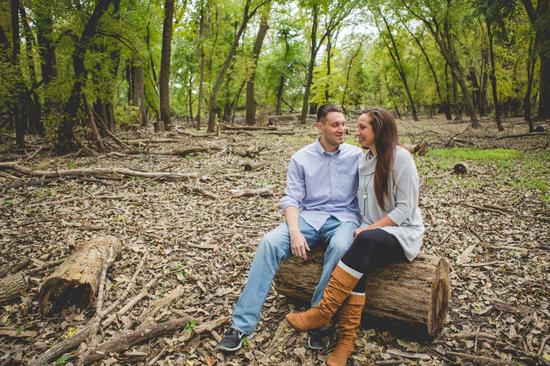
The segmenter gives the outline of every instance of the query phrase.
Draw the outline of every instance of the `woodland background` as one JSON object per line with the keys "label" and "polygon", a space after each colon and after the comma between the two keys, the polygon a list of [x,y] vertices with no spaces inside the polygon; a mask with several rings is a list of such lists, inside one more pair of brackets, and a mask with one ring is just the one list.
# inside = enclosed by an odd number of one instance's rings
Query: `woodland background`
{"label": "woodland background", "polygon": [[[335,103],[345,109],[350,129],[346,142],[354,144],[354,123],[361,108],[383,105],[396,115],[401,143],[423,148],[414,154],[421,182],[420,206],[427,228],[422,251],[447,258],[451,266],[451,299],[446,323],[438,337],[427,339],[401,325],[363,324],[350,365],[550,365],[550,256],[550,136],[550,1],[466,0],[370,1],[150,0],[4,0],[0,2],[0,324],[0,365],[53,364],[243,365],[248,364],[313,365],[322,363],[328,351],[314,352],[305,348],[305,336],[285,328],[283,318],[297,306],[274,290],[269,296],[256,334],[238,353],[220,353],[216,344],[227,327],[259,239],[283,219],[277,204],[284,190],[286,166],[293,151],[315,140],[314,114],[320,103]],[[45,278],[92,238],[111,234],[122,241],[121,255],[101,267],[100,289],[89,307],[70,306],[54,314],[40,315],[40,290]],[[152,321],[159,324],[179,320],[179,328],[111,352],[97,353]],[[16,297],[3,298],[3,280],[17,277],[23,280]]]}

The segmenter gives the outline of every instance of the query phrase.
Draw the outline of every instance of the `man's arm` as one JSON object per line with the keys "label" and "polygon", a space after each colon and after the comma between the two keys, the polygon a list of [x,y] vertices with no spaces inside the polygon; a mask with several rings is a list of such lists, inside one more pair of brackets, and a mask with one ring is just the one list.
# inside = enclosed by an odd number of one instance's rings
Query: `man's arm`
{"label": "man's arm", "polygon": [[306,191],[304,174],[303,171],[294,158],[292,158],[289,164],[287,172],[287,181],[285,189],[285,195],[281,200],[281,207],[284,212],[286,222],[288,227],[291,244],[292,255],[307,259],[306,251],[309,250],[307,243],[299,228],[299,208]]}

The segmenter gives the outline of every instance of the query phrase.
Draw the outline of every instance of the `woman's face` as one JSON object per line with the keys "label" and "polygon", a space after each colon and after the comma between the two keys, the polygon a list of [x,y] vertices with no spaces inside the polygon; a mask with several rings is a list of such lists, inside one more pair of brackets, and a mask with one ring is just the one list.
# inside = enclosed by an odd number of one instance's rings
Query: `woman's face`
{"label": "woman's face", "polygon": [[367,114],[361,114],[357,121],[357,126],[356,135],[360,144],[362,148],[370,148],[374,146],[375,140],[375,133],[371,124],[372,117]]}

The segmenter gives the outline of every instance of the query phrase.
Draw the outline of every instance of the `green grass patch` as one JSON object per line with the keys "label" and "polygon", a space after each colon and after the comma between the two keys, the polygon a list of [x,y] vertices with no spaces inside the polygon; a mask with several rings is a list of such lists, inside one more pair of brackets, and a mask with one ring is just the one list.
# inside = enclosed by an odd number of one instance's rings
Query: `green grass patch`
{"label": "green grass patch", "polygon": [[503,148],[489,149],[461,148],[451,148],[449,149],[436,149],[430,150],[428,157],[433,158],[433,162],[430,165],[440,169],[447,170],[453,167],[456,163],[465,161],[488,162],[493,163],[498,168],[508,168],[513,160],[521,159],[523,156],[523,152],[513,149],[501,149]]}
{"label": "green grass patch", "polygon": [[523,154],[521,151],[513,149],[504,149],[500,148],[492,149],[457,148],[452,148],[450,149],[435,149],[430,151],[430,155],[440,158],[447,159],[452,159],[476,161],[493,161],[491,162],[505,161],[522,158]]}

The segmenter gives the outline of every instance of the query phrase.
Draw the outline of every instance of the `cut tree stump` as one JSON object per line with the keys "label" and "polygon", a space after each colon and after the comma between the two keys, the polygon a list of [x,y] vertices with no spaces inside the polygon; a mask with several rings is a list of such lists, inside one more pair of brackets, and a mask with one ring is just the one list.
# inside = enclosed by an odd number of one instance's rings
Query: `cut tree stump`
{"label": "cut tree stump", "polygon": [[24,276],[23,276],[22,272],[19,272],[0,279],[0,304],[8,303],[17,298],[23,293],[27,291],[27,283]]}
{"label": "cut tree stump", "polygon": [[[431,255],[421,254],[411,263],[403,262],[395,263],[384,268],[375,270],[369,273],[366,286],[366,303],[364,315],[370,315],[383,320],[396,320],[405,322],[411,325],[423,327],[431,337],[438,334],[442,328],[447,313],[450,296],[450,282],[449,278],[450,266],[446,259]],[[321,248],[313,251],[307,261],[294,257],[282,263],[275,278],[275,287],[276,291],[292,300],[302,303],[309,303],[321,274],[324,252]]]}
{"label": "cut tree stump", "polygon": [[44,279],[40,289],[39,298],[40,313],[44,316],[57,312],[65,308],[75,305],[80,308],[86,308],[92,303],[97,293],[99,283],[102,269],[108,260],[111,249],[115,258],[122,248],[122,242],[117,238],[113,236],[104,236],[92,239],[80,247],[71,255],[48,276]]}

